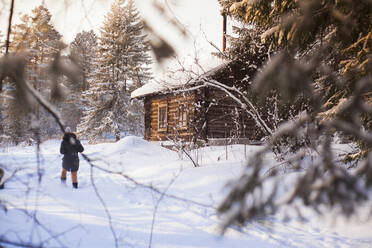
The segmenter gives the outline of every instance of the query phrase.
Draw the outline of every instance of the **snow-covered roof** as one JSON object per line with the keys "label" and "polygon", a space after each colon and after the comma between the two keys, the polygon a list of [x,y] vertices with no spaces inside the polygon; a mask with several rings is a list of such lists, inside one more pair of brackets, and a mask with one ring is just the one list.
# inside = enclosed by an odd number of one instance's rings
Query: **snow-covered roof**
{"label": "snow-covered roof", "polygon": [[209,77],[222,68],[226,67],[229,63],[224,63],[220,65],[191,80],[184,79],[179,81],[177,80],[172,81],[174,82],[164,82],[152,81],[135,90],[131,93],[131,98],[140,98],[149,95],[155,94],[161,92],[165,93],[170,91],[170,90],[178,88],[187,86],[187,85],[191,86],[198,82],[201,77]]}
{"label": "snow-covered roof", "polygon": [[138,98],[153,94],[159,92],[164,92],[172,88],[175,88],[181,86],[180,84],[176,85],[171,85],[167,83],[163,83],[155,81],[152,81],[135,90],[131,93],[131,98]]}

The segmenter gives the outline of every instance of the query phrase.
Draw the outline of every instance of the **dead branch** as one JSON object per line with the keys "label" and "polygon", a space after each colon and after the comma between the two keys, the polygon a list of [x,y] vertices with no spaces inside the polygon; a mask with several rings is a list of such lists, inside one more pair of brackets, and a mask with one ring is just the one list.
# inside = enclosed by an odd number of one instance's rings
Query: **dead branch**
{"label": "dead branch", "polygon": [[33,243],[22,242],[12,241],[5,238],[0,237],[0,244],[10,245],[16,247],[33,248],[42,248],[46,247],[46,246],[31,244]]}
{"label": "dead branch", "polygon": [[[16,206],[9,202],[7,202],[7,205],[9,205],[13,207],[24,214],[29,218],[33,220],[34,223],[44,231],[49,234],[50,238],[46,239],[48,240],[52,239],[56,241],[60,246],[61,247],[67,247],[59,238],[60,235],[58,234],[53,233],[50,229],[41,223],[35,214],[33,214],[28,211],[24,209],[20,209]],[[41,241],[39,245],[36,245],[31,243],[15,242],[7,240],[0,236],[0,244],[3,242],[7,244],[13,244],[19,247],[45,247]],[[64,233],[66,232],[65,230]],[[13,243],[8,243],[11,242]]]}
{"label": "dead branch", "polygon": [[179,173],[172,178],[172,179],[164,190],[162,194],[160,196],[156,203],[154,208],[152,221],[151,228],[150,236],[149,241],[149,248],[151,248],[152,242],[153,232],[155,221],[156,216],[158,208],[165,195],[168,190],[178,177],[180,175],[181,171],[179,171]]}
{"label": "dead branch", "polygon": [[[139,187],[151,190],[151,191],[155,192],[160,195],[164,192],[155,187],[151,185],[144,184],[137,181],[131,177],[122,172],[110,170],[99,166],[93,163],[93,162],[86,154],[82,153],[81,154],[82,156],[88,163],[91,167],[94,167],[100,170],[111,174],[118,175],[122,176],[124,178],[128,181]],[[165,194],[166,197],[174,199],[180,201],[195,205],[206,208],[215,209],[213,205],[201,203],[193,200],[187,199],[177,196],[170,194]]]}
{"label": "dead branch", "polygon": [[3,180],[1,179],[3,179],[5,174],[3,169],[0,166],[0,189],[3,189],[5,185],[6,182],[13,178],[18,171],[20,171],[20,169],[18,168],[15,169],[10,176]]}

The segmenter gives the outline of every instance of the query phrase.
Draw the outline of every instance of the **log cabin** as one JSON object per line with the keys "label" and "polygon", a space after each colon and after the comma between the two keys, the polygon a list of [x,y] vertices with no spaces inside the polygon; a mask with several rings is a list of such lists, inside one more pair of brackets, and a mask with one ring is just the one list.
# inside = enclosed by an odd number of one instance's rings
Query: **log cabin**
{"label": "log cabin", "polygon": [[182,140],[186,142],[195,142],[199,140],[212,144],[216,144],[220,141],[228,139],[237,143],[249,143],[258,141],[266,135],[247,111],[234,90],[236,89],[246,94],[251,90],[250,84],[257,69],[255,66],[244,66],[239,62],[233,61],[221,65],[188,82],[173,85],[154,83],[149,83],[138,89],[132,92],[131,98],[143,99],[144,103],[144,122],[145,126],[144,137],[146,140],[153,141]]}
{"label": "log cabin", "polygon": [[[286,102],[281,99],[280,94],[273,92],[270,99],[267,94],[263,101],[256,96],[257,92],[252,91],[252,83],[258,68],[261,68],[267,59],[266,54],[256,54],[255,56],[243,57],[223,64],[187,82],[176,82],[172,84],[149,83],[132,92],[131,97],[144,100],[144,122],[145,126],[144,139],[151,141],[176,141],[180,140],[194,143],[200,140],[208,144],[215,145],[231,143],[259,143],[264,137],[272,134],[272,130],[281,122],[289,119],[307,108],[307,98],[301,98],[296,102]],[[222,50],[224,53],[226,46],[226,27],[227,19],[226,14],[222,12],[223,20]],[[245,99],[249,99],[253,104],[248,103]],[[281,103],[278,109],[278,98]]]}

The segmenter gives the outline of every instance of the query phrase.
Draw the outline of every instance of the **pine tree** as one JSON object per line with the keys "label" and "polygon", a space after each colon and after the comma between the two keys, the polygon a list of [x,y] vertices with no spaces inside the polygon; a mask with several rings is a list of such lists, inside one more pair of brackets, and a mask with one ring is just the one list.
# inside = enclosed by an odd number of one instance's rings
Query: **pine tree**
{"label": "pine tree", "polygon": [[111,7],[111,12],[106,16],[102,30],[101,28],[100,47],[101,54],[106,57],[105,62],[106,66],[108,66],[113,78],[117,81],[123,81],[125,85],[125,90],[130,90],[134,85],[127,85],[127,80],[130,80],[135,83],[137,88],[142,85],[148,80],[150,79],[149,67],[148,67],[151,62],[149,54],[150,48],[145,39],[145,35],[142,34],[143,26],[139,18],[138,12],[134,6],[133,0],[117,0]]}
{"label": "pine tree", "polygon": [[67,90],[66,99],[58,106],[60,107],[63,119],[67,125],[74,129],[75,129],[80,122],[82,114],[86,106],[86,99],[82,96],[83,92],[88,90],[89,82],[92,78],[93,72],[95,68],[95,62],[98,52],[98,38],[92,29],[90,32],[85,31],[79,32],[70,44],[70,54],[66,60],[70,59],[77,64],[82,74],[78,82],[73,82],[65,77],[63,83]]}
{"label": "pine tree", "polygon": [[92,74],[94,60],[97,55],[98,39],[96,35],[93,30],[88,31],[83,31],[77,34],[75,38],[70,45],[70,55],[73,60],[77,62],[83,73],[83,78],[82,83],[74,86],[78,88],[82,91],[87,90],[88,86],[88,80]]}
{"label": "pine tree", "polygon": [[[272,0],[258,1],[243,1],[219,0],[225,12],[252,26],[259,31],[266,44],[271,44],[274,49],[279,49],[286,52],[286,57],[294,62],[298,61],[309,64],[314,63],[313,67],[303,71],[307,80],[297,80],[310,84],[315,83],[315,85],[307,86],[303,84],[289,82],[296,79],[289,79],[286,89],[292,97],[306,89],[314,87],[322,97],[318,108],[322,108],[319,112],[320,121],[329,120],[335,117],[347,118],[341,110],[345,101],[355,95],[356,81],[371,74],[372,21],[372,4],[367,1],[349,1],[345,0],[337,1],[328,0],[324,1],[316,0],[297,1],[293,0],[277,1]],[[362,114],[363,129],[372,130],[371,117],[367,114]],[[369,146],[361,141],[362,156],[366,156]],[[372,104],[372,100],[367,93],[366,103]],[[286,65],[293,66],[289,63],[282,63],[282,68]],[[274,80],[266,80],[267,85]]]}
{"label": "pine tree", "polygon": [[[300,94],[294,99],[289,100],[281,94],[277,89],[273,89],[261,96],[255,92],[253,83],[255,78],[266,65],[269,59],[275,56],[278,48],[273,48],[272,45],[263,42],[261,38],[262,31],[251,26],[243,25],[241,27],[233,26],[234,35],[227,35],[229,45],[226,49],[224,53],[215,53],[216,56],[222,59],[227,59],[239,64],[239,69],[244,76],[242,83],[237,88],[255,107],[259,112],[263,114],[262,118],[271,129],[275,131],[284,121],[292,119],[304,110],[310,110],[307,98]],[[286,138],[279,141],[277,145],[286,146],[282,151],[293,151],[299,148],[299,144],[304,144],[305,139],[290,139]]]}
{"label": "pine tree", "polygon": [[27,52],[28,55],[29,67],[28,73],[29,75],[28,79],[35,88],[41,90],[47,86],[47,71],[45,67],[47,63],[51,62],[55,54],[60,51],[63,46],[61,40],[62,36],[55,29],[51,22],[51,15],[48,9],[41,5],[32,10],[32,16],[25,15],[21,18],[22,22],[21,24],[15,25],[12,35],[12,39],[11,52]]}
{"label": "pine tree", "polygon": [[[55,54],[59,52],[63,47],[61,40],[61,36],[51,23],[51,15],[48,9],[43,6],[39,6],[32,10],[32,15],[23,15],[21,18],[21,23],[14,26],[11,38],[11,44],[10,51],[14,53],[24,52],[27,61],[26,68],[26,80],[45,97],[51,94],[49,66],[48,65],[53,59]],[[8,116],[7,121],[16,120],[17,124],[8,123],[9,133],[17,133],[14,128],[22,130],[31,135],[28,131],[30,128],[30,115],[33,114],[38,121],[40,130],[42,135],[53,135],[57,130],[54,120],[42,110],[37,107],[30,114],[21,109],[16,110],[15,105],[9,104],[8,107],[14,109],[8,109]],[[8,86],[8,93],[11,94],[13,86]],[[20,135],[18,134],[11,136],[15,137]]]}
{"label": "pine tree", "polygon": [[89,106],[84,113],[83,119],[78,128],[80,133],[85,134],[92,140],[99,136],[113,134],[117,140],[120,139],[120,132],[135,134],[141,134],[143,125],[141,103],[137,101],[130,101],[130,92],[140,86],[147,82],[150,78],[149,68],[150,60],[148,53],[149,47],[142,32],[143,27],[139,19],[138,11],[135,8],[132,0],[119,0],[114,2],[109,13],[106,15],[101,32],[99,47],[99,54],[96,61],[96,69],[89,83],[90,87],[83,95],[88,99]]}
{"label": "pine tree", "polygon": [[149,65],[152,64],[150,55],[149,57],[149,52],[151,49],[146,39],[146,35],[143,34],[143,25],[140,19],[139,14],[134,5],[134,0],[128,0],[126,8],[126,18],[125,18],[127,30],[126,31],[127,37],[125,38],[126,42],[126,48],[129,59],[128,58],[130,68],[129,73],[129,78],[132,79],[133,85],[128,89],[131,91],[144,85],[151,77],[150,69]]}
{"label": "pine tree", "polygon": [[[370,198],[372,171],[371,149],[372,145],[371,137],[372,123],[371,107],[372,103],[371,59],[372,37],[372,5],[371,1],[327,0],[285,0],[281,1],[271,0],[250,1],[246,0],[219,0],[224,12],[255,29],[265,45],[269,46],[278,53],[260,70],[253,83],[257,93],[264,96],[273,90],[277,90],[290,101],[294,101],[302,94],[308,98],[310,107],[307,112],[302,114],[291,123],[287,122],[272,136],[265,149],[272,147],[280,138],[306,136],[311,142],[284,162],[303,172],[297,178],[289,195],[280,191],[282,177],[276,177],[280,169],[274,168],[268,173],[264,172],[263,153],[257,153],[249,162],[249,167],[233,185],[231,191],[220,206],[218,211],[227,215],[225,227],[237,223],[242,224],[254,219],[274,214],[282,207],[297,210],[296,203],[300,202],[321,214],[327,214],[334,211],[348,217],[356,213],[359,206]],[[359,143],[359,149],[346,157],[344,163],[353,160],[352,166],[358,166],[357,171],[351,171],[337,161],[339,156],[332,148],[332,136],[336,131],[347,135]],[[305,157],[317,153],[320,157],[308,164]],[[277,187],[270,191],[265,186],[269,178]],[[269,196],[261,198],[262,194]]]}

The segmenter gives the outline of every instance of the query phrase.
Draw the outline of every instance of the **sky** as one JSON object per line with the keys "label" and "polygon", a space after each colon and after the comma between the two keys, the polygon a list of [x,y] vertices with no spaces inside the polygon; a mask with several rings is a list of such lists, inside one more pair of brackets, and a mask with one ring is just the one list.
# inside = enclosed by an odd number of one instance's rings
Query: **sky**
{"label": "sky", "polygon": [[[158,33],[175,48],[180,62],[186,65],[192,64],[196,56],[199,59],[200,63],[208,69],[219,62],[211,56],[211,52],[218,51],[208,42],[211,42],[221,49],[222,43],[222,18],[220,14],[220,7],[217,0],[158,0],[165,8],[167,16],[178,22],[185,28],[187,35],[186,37],[165,18],[163,13],[161,15],[153,5],[154,0],[135,0],[138,9],[141,15],[154,30]],[[114,0],[15,0],[15,12],[13,18],[13,23],[18,23],[21,15],[31,13],[31,10],[41,4],[44,4],[50,11],[52,15],[52,21],[57,29],[63,36],[65,42],[70,43],[78,32],[94,29],[99,34],[99,29],[102,25],[105,16]],[[0,0],[0,20],[1,34],[5,37],[7,30],[10,2],[10,0]],[[162,71],[160,67],[155,64],[155,71]]]}

